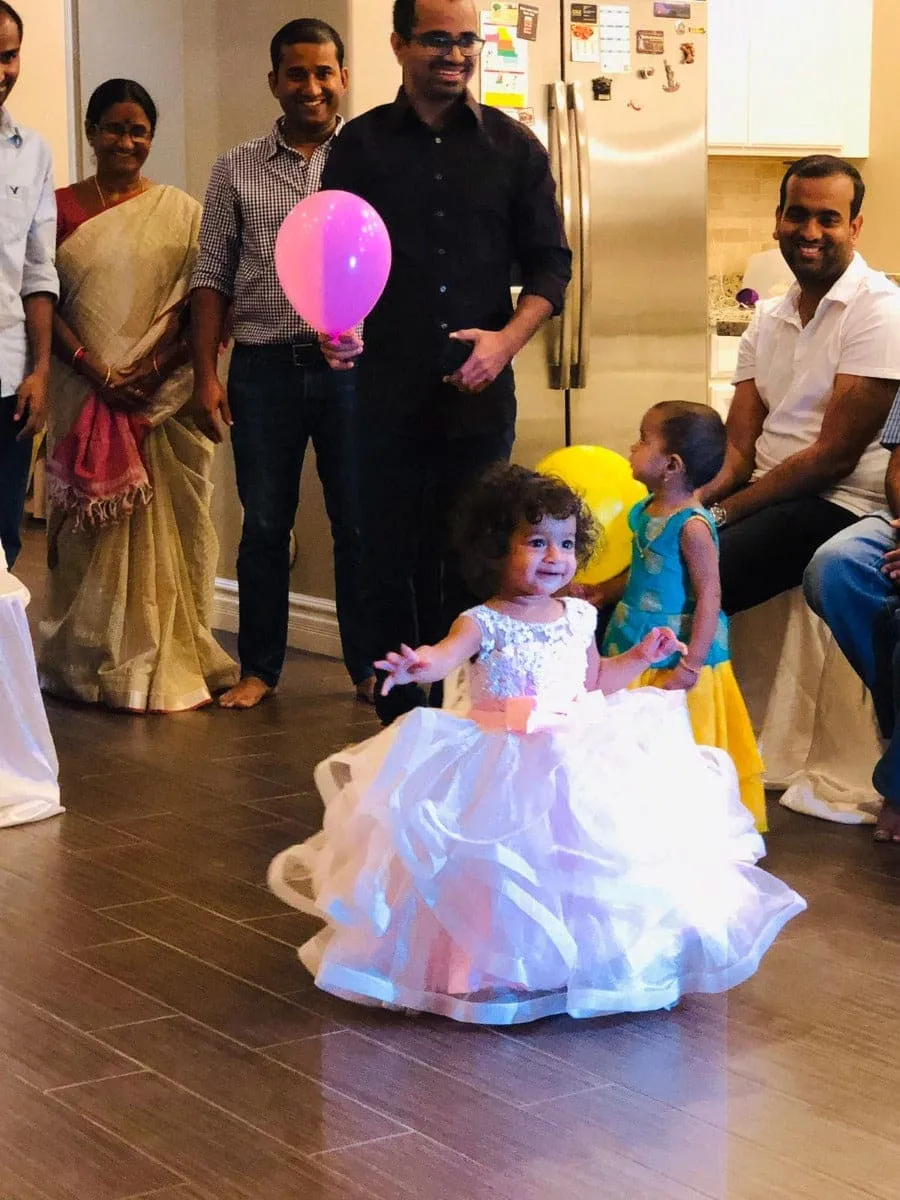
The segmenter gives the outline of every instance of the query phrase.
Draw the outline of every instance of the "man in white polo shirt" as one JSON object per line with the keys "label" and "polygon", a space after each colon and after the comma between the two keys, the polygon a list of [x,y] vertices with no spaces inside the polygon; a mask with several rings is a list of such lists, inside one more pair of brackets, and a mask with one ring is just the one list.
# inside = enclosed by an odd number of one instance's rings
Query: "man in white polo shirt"
{"label": "man in white polo shirt", "polygon": [[887,454],[878,441],[900,381],[900,291],[882,274],[871,269],[854,249],[862,224],[863,182],[853,165],[829,155],[813,155],[792,164],[782,181],[774,235],[797,281],[783,298],[761,302],[741,343],[732,405],[728,420],[728,450],[723,470],[700,494],[720,529],[723,609],[730,614],[751,607],[800,584],[806,567],[818,547],[861,517],[884,507],[884,480]]}
{"label": "man in white polo shirt", "polygon": [[49,371],[53,309],[59,291],[55,265],[56,210],[49,148],[39,136],[15,123],[4,105],[19,75],[22,20],[12,6],[0,0],[0,544],[11,567],[20,549],[20,527],[31,458],[32,436],[43,427]]}

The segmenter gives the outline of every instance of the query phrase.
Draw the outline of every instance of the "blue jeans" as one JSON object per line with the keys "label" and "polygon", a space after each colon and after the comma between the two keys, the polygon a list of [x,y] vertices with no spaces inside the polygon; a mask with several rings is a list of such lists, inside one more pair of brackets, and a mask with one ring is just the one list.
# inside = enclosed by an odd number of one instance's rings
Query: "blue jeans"
{"label": "blue jeans", "polygon": [[884,554],[898,544],[889,513],[885,512],[866,517],[834,536],[815,553],[804,575],[803,588],[808,605],[827,623],[841,649],[872,694],[881,731],[889,746],[873,771],[873,784],[891,806],[900,808],[900,728],[896,719],[900,709],[900,599],[893,584],[880,572]]}
{"label": "blue jeans", "polygon": [[0,541],[8,564],[11,568],[21,548],[21,528],[32,450],[32,437],[16,441],[25,419],[15,423],[14,416],[17,400],[15,395],[0,398]]}
{"label": "blue jeans", "polygon": [[290,536],[297,510],[302,467],[308,441],[312,440],[333,538],[337,614],[345,663],[354,684],[368,678],[373,672],[365,648],[359,593],[358,483],[355,386],[352,372],[336,373],[327,366],[316,347],[281,345],[258,347],[235,345],[228,380],[229,402],[234,422],[231,432],[238,492],[244,511],[237,567],[240,606],[238,648],[242,674],[256,676],[272,687],[278,682],[286,653],[290,586]]}

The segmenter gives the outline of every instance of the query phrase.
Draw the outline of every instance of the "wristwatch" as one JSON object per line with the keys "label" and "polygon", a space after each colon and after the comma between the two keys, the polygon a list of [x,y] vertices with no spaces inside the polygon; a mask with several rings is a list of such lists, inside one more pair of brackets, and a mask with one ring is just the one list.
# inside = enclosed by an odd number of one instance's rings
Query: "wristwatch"
{"label": "wristwatch", "polygon": [[715,525],[718,529],[726,525],[727,519],[727,513],[723,506],[719,503],[714,503],[709,506],[709,511]]}

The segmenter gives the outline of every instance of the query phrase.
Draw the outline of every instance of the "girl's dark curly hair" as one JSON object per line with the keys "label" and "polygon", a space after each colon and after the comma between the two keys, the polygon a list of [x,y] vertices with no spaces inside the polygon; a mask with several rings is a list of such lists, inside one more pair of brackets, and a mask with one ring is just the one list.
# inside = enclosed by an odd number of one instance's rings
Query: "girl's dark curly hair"
{"label": "girl's dark curly hair", "polygon": [[486,600],[497,593],[500,583],[504,562],[509,552],[512,536],[520,526],[537,524],[545,517],[561,520],[574,516],[576,521],[575,554],[579,569],[586,565],[603,533],[581,497],[559,478],[541,474],[517,465],[499,464],[488,470],[463,498],[453,522],[453,542],[460,559],[464,578],[475,594]]}

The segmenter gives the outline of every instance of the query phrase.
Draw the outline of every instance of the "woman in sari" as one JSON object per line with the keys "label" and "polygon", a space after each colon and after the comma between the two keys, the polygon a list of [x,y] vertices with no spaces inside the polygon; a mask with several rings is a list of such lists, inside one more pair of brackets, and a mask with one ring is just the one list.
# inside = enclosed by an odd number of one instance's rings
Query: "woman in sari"
{"label": "woman in sari", "polygon": [[198,707],[237,680],[237,667],[216,642],[209,626],[218,545],[210,517],[212,444],[198,429],[186,407],[192,395],[188,314],[189,282],[197,251],[201,206],[178,188],[150,183],[142,174],[158,117],[151,96],[136,82],[114,78],[96,88],[87,107],[86,133],[96,156],[97,175],[58,192],[58,263],[61,297],[54,330],[54,357],[48,418],[48,598],[39,663],[41,685],[52,694],[137,712],[174,712]]}

